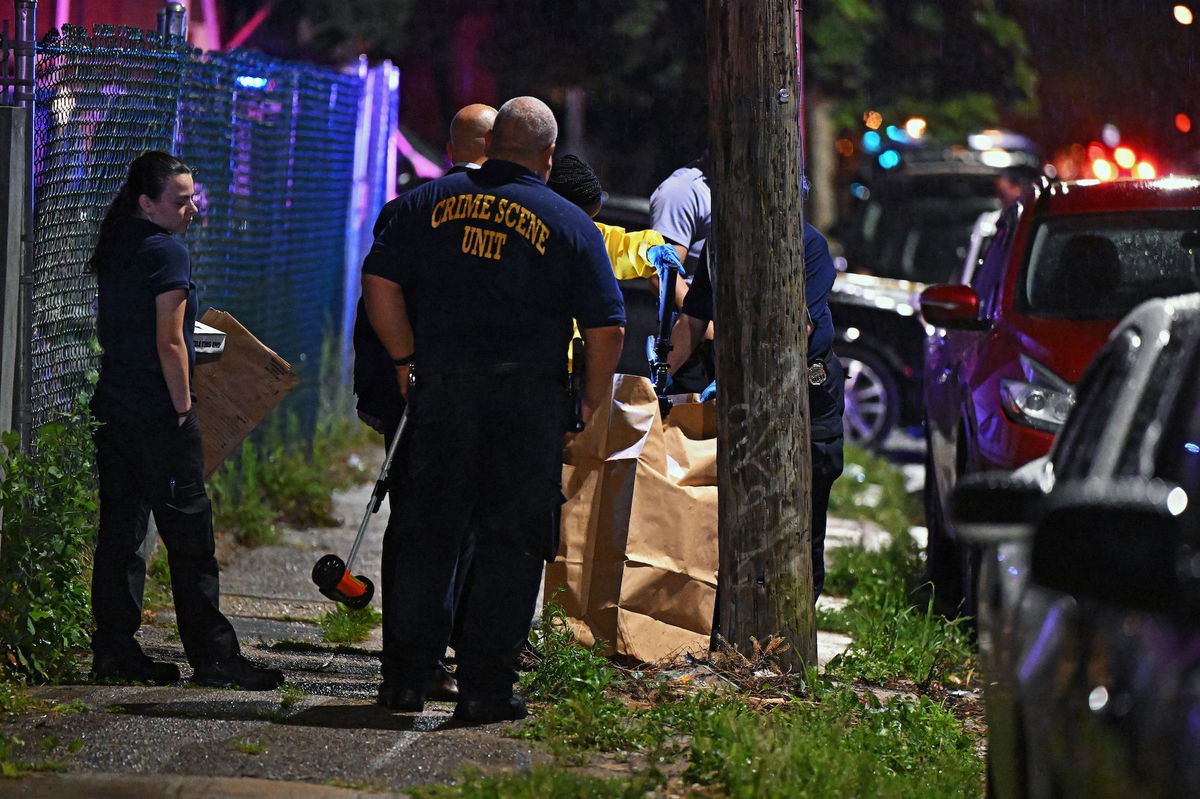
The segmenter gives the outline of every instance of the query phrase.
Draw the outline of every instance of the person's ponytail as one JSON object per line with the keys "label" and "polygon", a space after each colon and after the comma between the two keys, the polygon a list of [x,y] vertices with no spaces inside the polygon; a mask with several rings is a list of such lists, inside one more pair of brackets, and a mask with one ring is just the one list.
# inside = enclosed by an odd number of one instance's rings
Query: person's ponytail
{"label": "person's ponytail", "polygon": [[98,273],[110,259],[115,248],[117,236],[124,223],[137,214],[139,197],[144,194],[155,200],[159,198],[168,180],[175,175],[191,174],[191,170],[186,164],[168,153],[160,151],[147,151],[131,164],[127,178],[116,196],[110,204],[101,223],[97,243],[87,262],[87,272]]}

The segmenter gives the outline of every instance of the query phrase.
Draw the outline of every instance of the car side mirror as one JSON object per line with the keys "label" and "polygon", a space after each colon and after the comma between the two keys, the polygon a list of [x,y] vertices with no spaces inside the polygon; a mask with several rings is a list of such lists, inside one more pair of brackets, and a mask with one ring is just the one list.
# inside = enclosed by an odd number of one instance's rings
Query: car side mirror
{"label": "car side mirror", "polygon": [[984,472],[964,476],[957,481],[950,498],[950,514],[956,533],[964,539],[976,544],[987,544],[1028,539],[1032,536],[1046,494],[1036,480],[1018,478],[1008,472]]}
{"label": "car side mirror", "polygon": [[921,314],[927,323],[939,327],[958,329],[983,329],[987,327],[987,321],[980,318],[979,298],[970,286],[958,284],[940,284],[925,288],[920,295]]}
{"label": "car side mirror", "polygon": [[1189,500],[1182,488],[1163,482],[1130,478],[1118,480],[1086,480],[1057,485],[1046,500],[1045,510],[1034,534],[1031,561],[1031,580],[1048,588],[1118,606],[1173,615],[1193,613],[1200,605],[1200,551],[1185,541],[1182,514]]}

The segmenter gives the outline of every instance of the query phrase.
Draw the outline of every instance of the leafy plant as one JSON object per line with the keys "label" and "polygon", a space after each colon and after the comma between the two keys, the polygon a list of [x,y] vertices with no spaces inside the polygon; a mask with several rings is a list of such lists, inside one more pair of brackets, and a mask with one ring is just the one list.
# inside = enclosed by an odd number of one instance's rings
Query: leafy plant
{"label": "leafy plant", "polygon": [[72,412],[37,429],[31,452],[22,452],[17,432],[7,432],[0,439],[3,451],[0,511],[3,515],[4,536],[0,543],[0,671],[39,681],[54,681],[71,673],[78,664],[78,653],[87,647],[91,620],[89,583],[92,537],[97,522],[98,504],[94,484],[91,433],[95,427],[81,395]]}
{"label": "leafy plant", "polygon": [[534,667],[521,676],[520,690],[529,699],[534,701],[555,702],[577,698],[594,702],[605,690],[620,680],[619,672],[603,657],[596,652],[600,645],[589,649],[579,645],[571,631],[566,613],[558,603],[552,600],[547,603],[539,625],[530,634],[532,649],[536,653]]}
{"label": "leafy plant", "polygon": [[339,605],[336,609],[328,612],[319,617],[317,621],[322,630],[322,639],[328,643],[356,643],[365,641],[372,631],[382,623],[382,615],[370,606],[359,609],[351,609]]}

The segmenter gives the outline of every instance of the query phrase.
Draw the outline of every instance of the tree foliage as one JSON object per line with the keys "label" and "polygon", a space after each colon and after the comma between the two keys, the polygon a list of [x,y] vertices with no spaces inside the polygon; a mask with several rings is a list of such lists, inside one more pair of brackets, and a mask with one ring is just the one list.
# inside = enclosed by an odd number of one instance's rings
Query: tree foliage
{"label": "tree foliage", "polygon": [[[542,97],[561,111],[569,88],[584,90],[589,157],[610,191],[647,192],[672,169],[696,157],[705,148],[708,93],[705,3],[694,0],[459,0],[419,5],[413,0],[299,0],[315,41],[348,54],[361,52],[402,62],[415,56],[432,65],[450,108],[450,65],[456,28],[468,17],[486,17],[489,33],[483,62],[500,86],[500,99],[527,93]],[[1025,33],[1010,10],[1018,0],[825,0],[804,5],[805,65],[808,92],[837,102],[837,120],[846,130],[858,127],[862,112],[870,107],[890,118],[918,114],[928,118],[930,132],[951,137],[1034,111],[1037,82]]]}
{"label": "tree foliage", "polygon": [[811,6],[806,18],[806,64],[809,89],[837,102],[837,120],[845,128],[855,128],[864,110],[873,109],[892,119],[917,115],[927,118],[931,133],[953,140],[971,130],[996,124],[1007,117],[1031,115],[1036,109],[1037,75],[1030,61],[1030,50],[1025,33],[1015,17],[997,0],[831,0]]}

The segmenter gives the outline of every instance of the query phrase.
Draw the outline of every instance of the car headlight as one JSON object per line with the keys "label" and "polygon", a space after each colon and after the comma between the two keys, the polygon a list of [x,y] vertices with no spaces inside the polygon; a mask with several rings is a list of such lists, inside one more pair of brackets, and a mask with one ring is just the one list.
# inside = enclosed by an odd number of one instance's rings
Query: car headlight
{"label": "car headlight", "polygon": [[1003,408],[1012,421],[1040,431],[1055,433],[1062,427],[1075,403],[1075,397],[1072,385],[1029,357],[1022,354],[1020,361],[1026,380],[1002,379],[1000,384]]}

